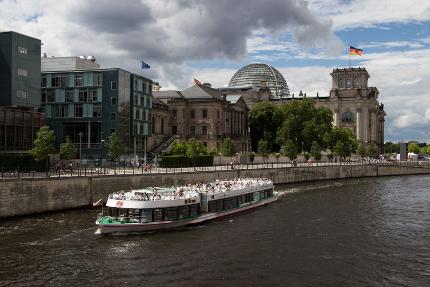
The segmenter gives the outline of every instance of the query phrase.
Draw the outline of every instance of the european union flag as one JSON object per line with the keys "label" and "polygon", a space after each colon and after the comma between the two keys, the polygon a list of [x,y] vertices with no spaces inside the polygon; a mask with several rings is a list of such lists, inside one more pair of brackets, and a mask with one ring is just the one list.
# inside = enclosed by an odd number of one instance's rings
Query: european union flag
{"label": "european union flag", "polygon": [[143,61],[142,60],[142,64],[141,68],[142,70],[147,69],[151,68],[150,67],[150,65],[149,65]]}

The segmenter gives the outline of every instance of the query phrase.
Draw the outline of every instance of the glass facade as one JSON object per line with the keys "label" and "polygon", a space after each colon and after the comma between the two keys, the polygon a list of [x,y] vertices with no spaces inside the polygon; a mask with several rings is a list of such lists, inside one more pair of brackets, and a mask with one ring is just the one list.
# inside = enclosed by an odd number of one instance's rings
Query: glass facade
{"label": "glass facade", "polygon": [[260,63],[254,63],[246,66],[240,69],[234,74],[229,83],[228,87],[237,87],[254,86],[259,88],[262,87],[262,82],[264,82],[270,90],[273,98],[280,98],[289,97],[290,95],[289,89],[286,81],[280,72],[276,69],[266,64]]}
{"label": "glass facade", "polygon": [[82,156],[90,159],[105,158],[106,152],[102,145],[107,142],[109,135],[116,130],[127,151],[128,154],[142,155],[144,151],[144,141],[150,134],[150,125],[149,118],[152,101],[151,80],[120,69],[106,69],[102,70],[47,72],[42,75],[41,90],[42,109],[46,114],[50,127],[55,131],[57,148],[68,136],[82,151]]}

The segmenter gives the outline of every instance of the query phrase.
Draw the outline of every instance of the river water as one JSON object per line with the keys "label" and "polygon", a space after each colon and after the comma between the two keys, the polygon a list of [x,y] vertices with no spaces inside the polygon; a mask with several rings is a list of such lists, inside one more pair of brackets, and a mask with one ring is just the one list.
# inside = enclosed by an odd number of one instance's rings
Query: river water
{"label": "river water", "polygon": [[309,183],[276,187],[283,193],[277,203],[235,216],[196,227],[148,234],[115,236],[95,236],[94,222],[97,210],[78,210],[4,221],[0,221],[0,286],[352,286],[430,286],[430,176],[403,176]]}

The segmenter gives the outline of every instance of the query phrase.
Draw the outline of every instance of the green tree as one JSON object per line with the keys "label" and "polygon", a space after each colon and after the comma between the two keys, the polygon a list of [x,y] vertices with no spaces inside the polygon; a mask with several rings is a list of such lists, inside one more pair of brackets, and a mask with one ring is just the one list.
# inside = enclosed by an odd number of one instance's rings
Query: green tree
{"label": "green tree", "polygon": [[308,152],[304,152],[303,155],[305,160],[308,161],[310,158],[310,154]]}
{"label": "green tree", "polygon": [[121,141],[119,137],[116,133],[113,133],[109,136],[107,145],[108,157],[110,158],[114,161],[117,161],[122,154],[124,154],[125,150],[125,146],[124,145]]}
{"label": "green tree", "polygon": [[223,143],[221,148],[221,152],[223,156],[233,156],[235,154],[235,150],[234,145],[231,139],[230,138],[226,138]]}
{"label": "green tree", "polygon": [[[349,156],[357,150],[358,146],[358,142],[355,137],[351,130],[347,128],[333,128],[331,132],[326,134],[326,140],[329,149],[333,151],[339,156]],[[336,153],[335,148],[340,141],[342,148],[341,153]]]}
{"label": "green tree", "polygon": [[340,156],[343,157],[347,155],[345,149],[345,147],[343,143],[344,142],[338,141],[335,146],[334,149],[334,153],[336,156]]}
{"label": "green tree", "polygon": [[363,158],[363,157],[367,156],[368,152],[367,151],[366,146],[361,143],[358,146],[358,147],[357,151],[359,155]]}
{"label": "green tree", "polygon": [[169,155],[185,155],[187,150],[187,148],[186,143],[180,143],[179,141],[175,141],[173,144],[172,150],[171,148]]}
{"label": "green tree", "polygon": [[287,141],[284,147],[284,151],[287,157],[291,160],[295,160],[297,157],[298,151],[296,146],[291,140],[287,140]]}
{"label": "green tree", "polygon": [[67,160],[73,159],[76,155],[77,151],[75,146],[69,137],[68,136],[65,138],[65,142],[60,145],[60,149],[59,153],[61,158]]}
{"label": "green tree", "polygon": [[311,147],[311,156],[317,161],[319,161],[320,160],[322,156],[321,152],[321,148],[317,141],[313,141]]}
{"label": "green tree", "polygon": [[208,153],[207,148],[203,143],[193,138],[190,138],[185,144],[186,148],[186,152],[185,155],[189,158],[190,158],[194,167],[196,164],[196,160],[199,155],[205,155]]}
{"label": "green tree", "polygon": [[55,153],[54,142],[55,138],[54,131],[50,130],[48,126],[42,126],[37,133],[37,137],[34,142],[34,146],[31,152],[37,161],[46,161],[46,166],[48,170],[49,162],[49,154],[51,154]]}
{"label": "green tree", "polygon": [[413,143],[409,143],[408,146],[408,152],[414,153],[416,154],[420,153],[420,149],[418,145],[416,143],[412,142]]}
{"label": "green tree", "polygon": [[368,146],[368,155],[372,157],[374,157],[378,155],[377,147],[374,143],[370,143]]}
{"label": "green tree", "polygon": [[280,127],[283,121],[283,114],[278,106],[270,102],[264,101],[265,102],[260,102],[253,106],[253,107],[249,114],[249,122],[251,133],[251,145],[254,151],[258,151],[258,144],[259,140],[264,139],[268,144],[269,152],[278,151],[281,146],[275,141],[278,128]]}
{"label": "green tree", "polygon": [[305,99],[298,101],[292,101],[282,106],[283,120],[282,125],[278,128],[277,135],[277,142],[280,144],[284,144],[288,139],[295,145],[297,150],[301,150],[303,145],[303,151],[310,152],[312,142],[315,141],[322,147],[326,147],[325,134],[330,133],[332,129],[332,114],[330,110],[324,107],[316,108],[314,99],[305,98]]}
{"label": "green tree", "polygon": [[264,157],[265,158],[267,158],[269,153],[270,153],[269,146],[266,140],[262,139],[260,139],[260,141],[258,143],[258,153]]}
{"label": "green tree", "polygon": [[386,153],[398,153],[396,154],[400,153],[400,144],[398,143],[386,142],[385,144],[385,148],[384,148]]}

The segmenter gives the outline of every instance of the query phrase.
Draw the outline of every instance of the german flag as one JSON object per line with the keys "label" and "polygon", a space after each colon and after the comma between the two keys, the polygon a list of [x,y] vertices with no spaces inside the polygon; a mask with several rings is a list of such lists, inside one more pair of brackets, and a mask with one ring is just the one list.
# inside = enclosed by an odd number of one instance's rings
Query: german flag
{"label": "german flag", "polygon": [[360,49],[350,46],[349,50],[349,54],[352,55],[358,55],[360,56],[365,52],[361,49]]}

